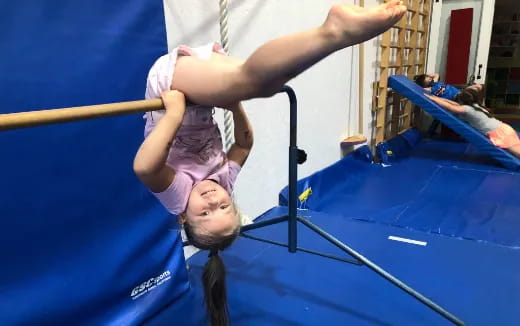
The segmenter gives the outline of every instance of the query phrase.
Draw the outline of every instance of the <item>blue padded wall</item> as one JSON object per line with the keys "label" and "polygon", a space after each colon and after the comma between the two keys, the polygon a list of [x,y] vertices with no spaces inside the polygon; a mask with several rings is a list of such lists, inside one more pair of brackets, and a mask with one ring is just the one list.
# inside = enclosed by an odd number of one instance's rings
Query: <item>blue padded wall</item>
{"label": "blue padded wall", "polygon": [[[137,325],[189,288],[178,230],[173,220],[138,181],[132,172],[132,159],[143,137],[141,113],[128,116],[10,131],[0,133],[2,156],[0,163],[2,186],[0,190],[0,291],[2,295],[0,309],[1,325]],[[50,1],[37,0],[33,1],[2,1],[0,13],[0,87],[2,91],[0,113],[5,113],[143,99],[147,71],[155,59],[167,51],[166,37],[162,1],[134,0]]]}

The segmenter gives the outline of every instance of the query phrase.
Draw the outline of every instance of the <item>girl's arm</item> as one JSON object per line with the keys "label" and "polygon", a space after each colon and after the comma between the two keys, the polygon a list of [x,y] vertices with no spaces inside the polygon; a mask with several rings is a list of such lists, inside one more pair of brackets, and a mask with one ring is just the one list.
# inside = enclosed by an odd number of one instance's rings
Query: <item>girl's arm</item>
{"label": "girl's arm", "polygon": [[430,75],[434,81],[434,82],[438,82],[439,80],[439,75],[438,73],[434,73]]}
{"label": "girl's arm", "polygon": [[457,103],[435,96],[427,94],[423,94],[427,97],[445,109],[453,113],[464,113],[465,111],[463,107]]}
{"label": "girl's arm", "polygon": [[166,91],[161,94],[162,100],[166,110],[165,114],[152,131],[144,140],[136,154],[133,165],[134,170],[139,179],[153,192],[161,192],[167,189],[171,184],[175,176],[175,171],[165,164],[171,145],[180,126],[184,115],[186,105],[184,95],[177,91]]}
{"label": "girl's arm", "polygon": [[444,99],[445,101],[451,104],[456,105],[460,105],[460,104],[452,100],[448,99]]}
{"label": "girl's arm", "polygon": [[235,143],[232,145],[227,154],[228,159],[233,161],[242,166],[244,165],[251,150],[254,142],[253,135],[253,131],[249,121],[241,103],[239,103],[228,108],[233,113],[234,127],[234,131]]}

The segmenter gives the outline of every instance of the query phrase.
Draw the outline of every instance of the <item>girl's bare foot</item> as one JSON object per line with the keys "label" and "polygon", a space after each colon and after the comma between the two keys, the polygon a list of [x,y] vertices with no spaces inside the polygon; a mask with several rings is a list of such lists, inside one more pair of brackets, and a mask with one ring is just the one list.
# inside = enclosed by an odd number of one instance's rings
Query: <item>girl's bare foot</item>
{"label": "girl's bare foot", "polygon": [[382,33],[398,22],[406,13],[407,9],[400,0],[392,0],[374,8],[363,8],[355,5],[339,4],[334,5],[330,10],[327,18],[323,26],[329,32],[336,37],[339,47],[346,47],[366,41]]}

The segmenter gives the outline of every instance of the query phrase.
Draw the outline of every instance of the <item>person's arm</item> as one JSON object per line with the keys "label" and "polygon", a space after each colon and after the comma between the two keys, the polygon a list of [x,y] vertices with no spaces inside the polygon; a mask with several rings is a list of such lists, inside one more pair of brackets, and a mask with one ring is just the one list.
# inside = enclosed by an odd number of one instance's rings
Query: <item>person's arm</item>
{"label": "person's arm", "polygon": [[139,179],[152,191],[157,193],[166,190],[171,184],[175,176],[175,171],[165,164],[171,145],[180,126],[185,112],[185,98],[183,94],[177,91],[166,91],[161,94],[161,96],[166,112],[162,118],[148,136],[144,140],[136,154],[133,165],[134,170]]}
{"label": "person's arm", "polygon": [[430,74],[430,75],[434,82],[438,82],[439,81],[439,77],[440,77],[438,73],[432,73],[434,74]]}
{"label": "person's arm", "polygon": [[427,97],[445,109],[453,113],[457,113],[457,114],[466,112],[465,111],[463,107],[464,106],[459,105],[459,104],[446,99],[431,95],[427,94],[423,94]]}
{"label": "person's arm", "polygon": [[456,105],[460,105],[460,104],[452,100],[443,98],[444,100],[445,101],[451,104]]}
{"label": "person's arm", "polygon": [[239,103],[228,108],[233,114],[234,126],[234,134],[235,142],[228,151],[227,155],[228,159],[235,162],[241,166],[245,163],[254,143],[253,131],[249,121],[241,103]]}

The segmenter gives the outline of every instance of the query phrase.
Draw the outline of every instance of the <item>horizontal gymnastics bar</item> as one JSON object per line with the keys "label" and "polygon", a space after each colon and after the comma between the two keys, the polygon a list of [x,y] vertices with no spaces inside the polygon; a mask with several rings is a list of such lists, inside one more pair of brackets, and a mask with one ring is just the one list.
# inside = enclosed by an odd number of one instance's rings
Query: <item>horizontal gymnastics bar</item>
{"label": "horizontal gymnastics bar", "polygon": [[105,104],[64,108],[23,112],[16,113],[0,114],[0,130],[5,130],[16,129],[46,125],[82,120],[93,119],[127,114],[144,112],[160,110],[164,108],[163,104],[161,99],[154,99],[150,100],[146,100],[122,102]]}

